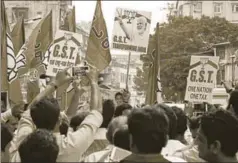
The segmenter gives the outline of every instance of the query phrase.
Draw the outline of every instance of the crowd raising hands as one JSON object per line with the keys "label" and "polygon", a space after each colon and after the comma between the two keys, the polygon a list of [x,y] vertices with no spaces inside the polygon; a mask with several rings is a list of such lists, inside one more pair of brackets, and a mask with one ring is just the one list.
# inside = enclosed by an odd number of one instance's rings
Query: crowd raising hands
{"label": "crowd raising hands", "polygon": [[[51,81],[44,90],[36,96],[30,104],[19,104],[1,114],[1,162],[41,163],[70,162],[180,162],[238,162],[237,158],[238,148],[238,89],[229,90],[230,98],[227,108],[222,108],[207,104],[209,109],[204,114],[197,116],[188,115],[185,110],[177,107],[172,107],[168,106],[164,103],[144,106],[139,106],[135,108],[130,105],[130,93],[127,88],[115,94],[115,99],[102,99],[98,83],[99,72],[95,67],[91,66],[89,72],[81,78],[76,78],[70,75],[66,69],[58,73]],[[69,107],[64,110],[61,109],[56,99],[51,96],[55,90],[64,85],[69,85],[72,82],[75,92]],[[79,100],[85,91],[85,77],[89,82],[91,89],[90,109],[86,111],[79,107]]]}

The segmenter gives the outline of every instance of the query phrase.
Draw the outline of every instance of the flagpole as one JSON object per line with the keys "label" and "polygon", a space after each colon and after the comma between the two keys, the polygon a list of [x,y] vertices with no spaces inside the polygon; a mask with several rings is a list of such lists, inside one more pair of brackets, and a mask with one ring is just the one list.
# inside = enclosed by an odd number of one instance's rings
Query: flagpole
{"label": "flagpole", "polygon": [[68,105],[67,100],[67,89],[66,89],[63,94],[65,95],[63,95],[65,98],[65,100],[64,103],[65,101],[63,111],[66,110],[67,110]]}
{"label": "flagpole", "polygon": [[157,82],[157,88],[160,90],[157,90],[157,102],[160,103],[163,101],[162,98],[161,86],[160,77],[160,63],[161,65],[160,61],[161,59],[160,54],[158,49],[159,45],[159,41],[158,40],[159,36],[158,32],[159,28],[159,23],[157,23],[156,30],[156,49],[158,50],[156,50],[158,58],[157,63],[158,61],[158,67]]}
{"label": "flagpole", "polygon": [[128,61],[127,70],[126,83],[126,90],[128,90],[128,81],[129,77],[128,79],[129,75],[130,64],[131,52],[129,52]]}

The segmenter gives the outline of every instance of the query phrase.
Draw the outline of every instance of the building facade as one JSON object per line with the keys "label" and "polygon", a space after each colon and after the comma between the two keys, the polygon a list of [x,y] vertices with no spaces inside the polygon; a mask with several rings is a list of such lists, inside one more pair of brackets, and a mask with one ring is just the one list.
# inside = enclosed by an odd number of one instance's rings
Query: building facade
{"label": "building facade", "polygon": [[40,20],[40,18],[42,18],[52,10],[52,14],[53,18],[52,19],[53,31],[53,35],[54,35],[59,27],[60,13],[60,9],[65,9],[72,5],[72,1],[5,1],[6,10],[10,26],[13,27],[14,23],[16,23],[17,19],[21,17],[22,15],[24,18],[25,24],[25,32],[26,38],[28,38],[34,28]]}
{"label": "building facade", "polygon": [[231,22],[232,23],[238,23],[238,1],[178,1],[177,14],[183,16],[191,16],[195,18],[201,18],[202,14],[203,15],[211,17],[216,17],[214,16],[222,17]]}
{"label": "building facade", "polygon": [[[112,70],[111,71],[111,79],[112,87],[118,90],[126,89],[127,75],[128,55],[120,54],[117,55],[112,55],[112,62],[110,66]],[[138,92],[133,88],[135,87],[134,78],[136,76],[137,70],[136,68],[138,67],[142,67],[142,63],[140,60],[140,55],[131,55],[130,62],[130,66],[128,76],[128,88],[131,94],[130,103],[133,106],[135,106],[139,104],[144,103],[144,99],[145,100],[143,95],[138,95]]]}

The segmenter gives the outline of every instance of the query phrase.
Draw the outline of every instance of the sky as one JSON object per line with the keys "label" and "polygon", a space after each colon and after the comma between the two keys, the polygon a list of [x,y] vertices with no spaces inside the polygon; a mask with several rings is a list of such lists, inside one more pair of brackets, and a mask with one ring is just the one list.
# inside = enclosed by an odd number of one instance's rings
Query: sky
{"label": "sky", "polygon": [[[157,22],[162,22],[166,21],[166,19],[167,9],[166,11],[168,1],[102,1],[102,9],[105,21],[106,21],[108,31],[109,39],[111,40],[112,33],[114,21],[115,11],[117,7],[139,10],[145,11],[152,12],[152,21],[150,29],[150,33],[155,33],[153,32]],[[95,10],[96,2],[97,1],[73,1],[73,5],[75,5],[76,11],[76,22],[85,21],[92,21],[93,15]]]}

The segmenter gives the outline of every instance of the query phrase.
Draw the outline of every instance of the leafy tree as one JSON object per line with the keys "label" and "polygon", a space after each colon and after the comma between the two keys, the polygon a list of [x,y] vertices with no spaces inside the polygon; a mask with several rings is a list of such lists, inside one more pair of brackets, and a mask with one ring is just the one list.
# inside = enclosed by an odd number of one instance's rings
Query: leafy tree
{"label": "leafy tree", "polygon": [[[160,25],[159,32],[159,45],[158,50],[161,57],[161,72],[162,92],[166,100],[171,100],[175,101],[179,100],[183,100],[186,88],[186,79],[188,75],[190,60],[190,55],[213,55],[212,45],[215,44],[229,41],[233,47],[237,47],[238,43],[238,26],[229,22],[225,18],[215,17],[211,18],[206,16],[202,16],[201,19],[195,19],[191,17],[182,17],[168,16],[168,23],[164,23]],[[140,75],[136,77],[135,82],[137,90],[141,90],[146,91],[147,70],[143,68],[137,71]],[[148,61],[142,60],[144,63]]]}

